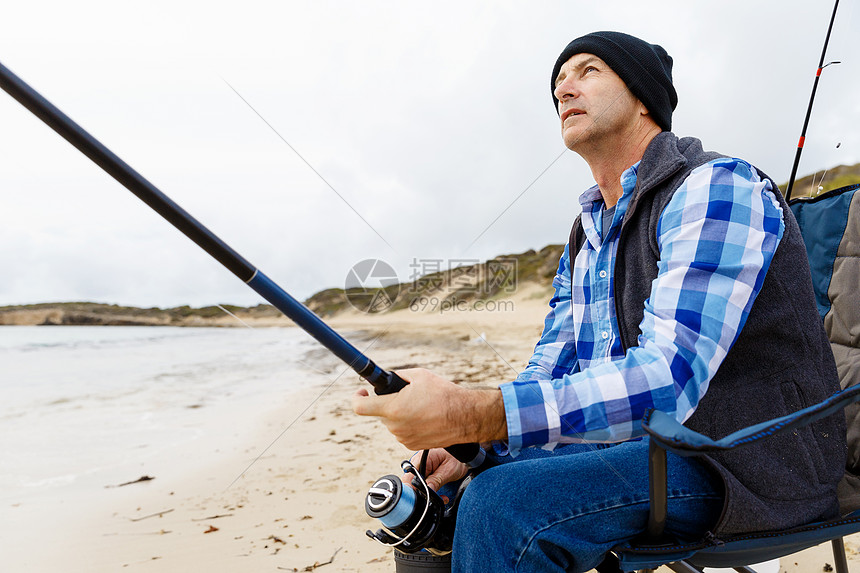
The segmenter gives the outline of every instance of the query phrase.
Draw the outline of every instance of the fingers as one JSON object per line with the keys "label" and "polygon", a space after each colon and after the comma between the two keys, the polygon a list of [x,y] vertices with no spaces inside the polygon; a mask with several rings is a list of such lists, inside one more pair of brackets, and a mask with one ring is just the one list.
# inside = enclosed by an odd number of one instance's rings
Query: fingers
{"label": "fingers", "polygon": [[385,406],[391,398],[390,396],[371,396],[366,388],[361,388],[352,396],[352,407],[354,412],[359,415],[366,416],[380,416]]}
{"label": "fingers", "polygon": [[[460,479],[466,475],[468,468],[466,465],[460,462],[444,449],[439,448],[431,449],[428,457],[425,480],[431,489],[436,490],[446,484]],[[418,463],[422,452],[418,452],[413,456],[411,460],[413,464]],[[413,480],[411,474],[407,474],[403,479],[404,483],[411,483]]]}

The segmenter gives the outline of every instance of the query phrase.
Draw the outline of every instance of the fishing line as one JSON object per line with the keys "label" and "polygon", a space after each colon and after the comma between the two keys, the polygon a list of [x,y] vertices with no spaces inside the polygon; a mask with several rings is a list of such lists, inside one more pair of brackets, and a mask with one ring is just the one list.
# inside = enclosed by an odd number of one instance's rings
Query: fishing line
{"label": "fishing line", "polygon": [[219,304],[214,305],[224,312],[238,321],[243,325],[249,329],[253,329],[253,327],[230,311],[221,305]]}
{"label": "fishing line", "polygon": [[[537,181],[569,150],[566,147],[558,156],[549,163],[537,177],[522,190],[503,210],[484,230],[480,232],[462,252],[465,253],[499,220],[528,190],[532,188]],[[594,127],[597,122],[624,94],[630,91],[625,84],[625,90],[622,90],[614,100],[603,110],[596,116],[594,120],[576,140],[575,139],[572,145],[574,145]]]}
{"label": "fishing line", "polygon": [[[820,194],[824,191],[823,186],[823,182],[826,175],[829,169],[825,169],[824,173],[819,181],[818,188],[814,191],[813,195],[816,196]],[[837,151],[841,146],[841,142],[838,142],[835,148]]]}
{"label": "fishing line", "polygon": [[[255,328],[227,309],[219,304],[214,305],[223,311],[227,314],[232,317],[238,321],[243,325],[249,329],[255,330]],[[326,376],[330,373],[321,370],[302,361],[297,359],[293,359],[291,360],[307,368],[315,371]]]}
{"label": "fishing line", "polygon": [[[269,445],[265,447],[249,465],[226,487],[224,491],[228,490],[232,486],[247,473],[248,470],[259,461],[264,454],[278,441],[282,438],[285,433],[317,402],[350,368],[346,367],[324,388],[322,392],[307,405],[281,432]],[[387,325],[367,346],[364,350],[366,352],[387,332],[391,325]]]}
{"label": "fishing line", "polygon": [[265,117],[244,98],[227,80],[222,77],[222,81],[266,124],[317,176],[321,180],[368,226],[384,243],[396,253],[396,250],[336,189],[299,153],[297,149],[284,138]]}

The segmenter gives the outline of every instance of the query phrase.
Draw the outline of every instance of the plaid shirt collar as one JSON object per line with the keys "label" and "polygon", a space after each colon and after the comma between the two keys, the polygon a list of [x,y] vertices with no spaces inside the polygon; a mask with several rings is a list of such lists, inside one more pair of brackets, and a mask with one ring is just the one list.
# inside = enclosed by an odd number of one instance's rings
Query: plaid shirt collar
{"label": "plaid shirt collar", "polygon": [[[603,197],[598,186],[594,185],[580,195],[579,201],[582,208],[582,225],[586,240],[595,251],[604,243],[600,235],[601,217],[605,205]],[[624,215],[636,185],[640,163],[638,160],[634,165],[625,170],[620,177],[623,193],[617,204],[612,226],[615,227]]]}

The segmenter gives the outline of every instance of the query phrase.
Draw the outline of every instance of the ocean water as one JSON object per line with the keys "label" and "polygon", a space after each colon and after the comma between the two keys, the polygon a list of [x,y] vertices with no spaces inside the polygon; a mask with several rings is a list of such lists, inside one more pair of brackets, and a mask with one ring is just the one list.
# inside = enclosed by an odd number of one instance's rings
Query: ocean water
{"label": "ocean water", "polygon": [[160,459],[171,460],[171,471],[181,459],[188,467],[210,461],[220,443],[227,449],[232,441],[248,440],[243,433],[253,431],[259,414],[272,410],[300,385],[320,383],[330,378],[303,362],[305,353],[318,345],[297,328],[65,327],[0,327],[0,501],[10,505],[60,489],[78,487],[99,488],[124,479],[136,479]]}

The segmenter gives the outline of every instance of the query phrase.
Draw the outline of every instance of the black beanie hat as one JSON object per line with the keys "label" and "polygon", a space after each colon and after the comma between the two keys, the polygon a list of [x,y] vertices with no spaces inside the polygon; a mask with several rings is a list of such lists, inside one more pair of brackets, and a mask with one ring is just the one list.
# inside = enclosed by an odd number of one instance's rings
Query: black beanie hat
{"label": "black beanie hat", "polygon": [[661,46],[648,43],[631,35],[612,31],[601,31],[592,33],[573,40],[562,52],[554,66],[551,79],[551,91],[555,107],[558,113],[558,100],[554,95],[556,79],[563,64],[574,55],[581,53],[594,54],[603,60],[625,83],[633,94],[643,103],[658,125],[665,131],[671,131],[672,112],[677,105],[678,98],[672,82],[672,59]]}

